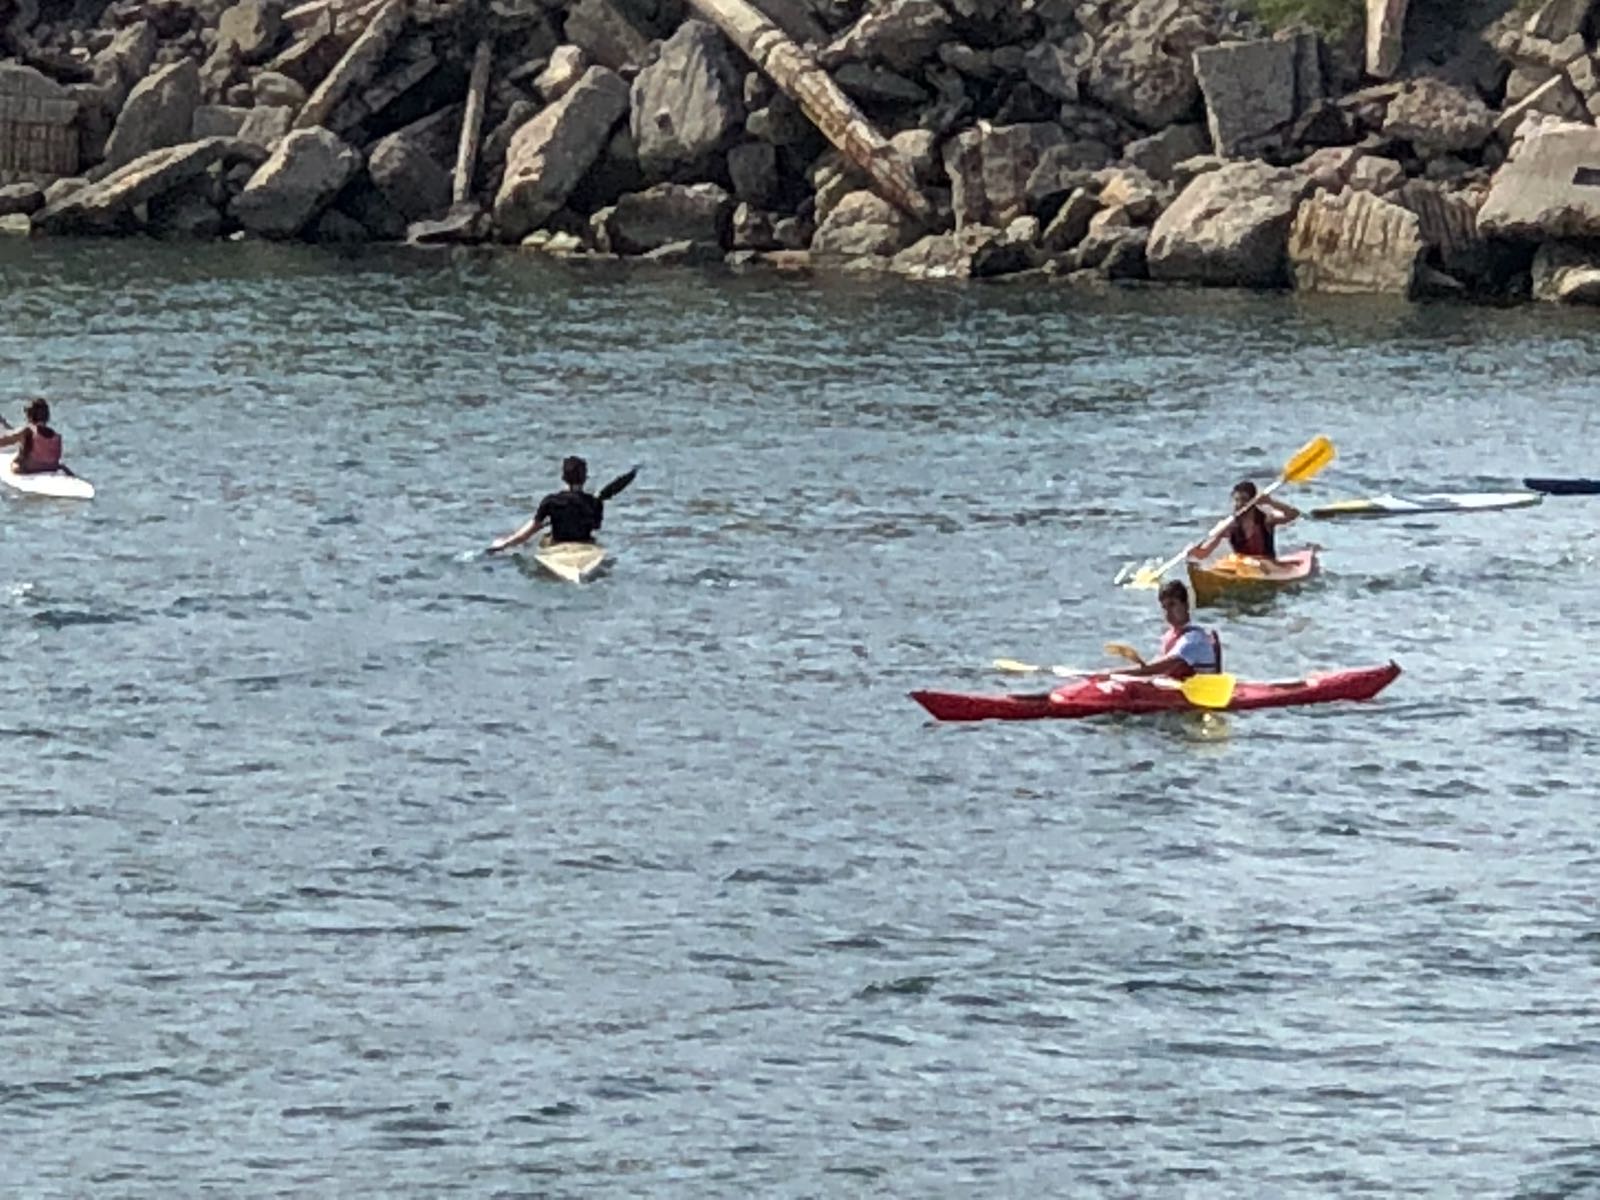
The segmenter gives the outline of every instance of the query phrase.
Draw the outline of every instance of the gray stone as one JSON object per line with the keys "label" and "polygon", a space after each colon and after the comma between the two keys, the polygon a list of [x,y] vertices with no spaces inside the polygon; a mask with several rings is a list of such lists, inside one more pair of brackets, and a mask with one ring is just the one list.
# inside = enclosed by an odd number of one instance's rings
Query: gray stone
{"label": "gray stone", "polygon": [[1304,53],[1300,38],[1280,38],[1228,43],[1195,50],[1194,70],[1205,101],[1215,153],[1232,158],[1248,152],[1270,137],[1287,130],[1312,101],[1321,97],[1322,81],[1313,37],[1309,35],[1311,54]]}
{"label": "gray stone", "polygon": [[126,164],[95,183],[82,186],[82,181],[60,181],[67,186],[46,190],[46,205],[34,217],[34,223],[49,233],[102,232],[112,228],[136,208],[202,176],[217,163],[259,162],[264,155],[260,148],[232,139],[214,139],[158,149]]}
{"label": "gray stone", "polygon": [[470,244],[483,240],[489,230],[490,218],[476,204],[469,202],[453,207],[444,217],[437,220],[416,222],[406,229],[406,240],[408,244],[423,246],[430,245]]}
{"label": "gray stone", "polygon": [[1523,100],[1538,87],[1556,76],[1558,72],[1553,68],[1538,66],[1518,66],[1512,70],[1508,77],[1506,89],[1506,105],[1513,106]]}
{"label": "gray stone", "polygon": [[890,271],[911,278],[925,280],[995,277],[1030,269],[1037,263],[1031,247],[1025,239],[989,226],[971,225],[959,231],[926,236],[893,256],[889,265]]}
{"label": "gray stone", "polygon": [[1170,187],[1159,184],[1143,172],[1133,168],[1111,168],[1095,174],[1094,181],[1098,187],[1098,200],[1103,207],[1123,210],[1132,224],[1147,224],[1154,220],[1175,195]]}
{"label": "gray stone", "polygon": [[1477,151],[1488,140],[1494,129],[1494,114],[1475,95],[1441,80],[1423,78],[1407,82],[1387,107],[1382,133],[1387,138],[1409,141],[1422,157],[1464,151]]}
{"label": "gray stone", "polygon": [[746,121],[746,130],[749,135],[779,147],[803,145],[816,137],[816,130],[793,100],[780,92],[764,108],[751,112]]}
{"label": "gray stone", "polygon": [[569,8],[563,28],[568,40],[582,49],[591,62],[615,71],[638,66],[647,61],[650,51],[649,41],[611,0],[578,0]]}
{"label": "gray stone", "polygon": [[297,111],[307,100],[307,91],[299,82],[281,72],[263,71],[254,76],[251,83],[255,104],[259,106],[280,106]]}
{"label": "gray stone", "polygon": [[1044,43],[1033,44],[1024,56],[1023,69],[1027,80],[1047,96],[1068,103],[1076,103],[1079,99],[1082,76],[1090,58],[1090,48],[1085,40],[1067,46]]}
{"label": "gray stone", "polygon": [[1351,167],[1347,180],[1348,186],[1354,189],[1379,195],[1390,192],[1402,185],[1406,178],[1404,169],[1398,161],[1375,155],[1362,155]]}
{"label": "gray stone", "polygon": [[851,98],[869,109],[904,107],[913,107],[926,103],[930,96],[923,88],[905,76],[877,64],[859,63],[845,63],[832,72],[836,84]]}
{"label": "gray stone", "polygon": [[368,239],[366,228],[356,219],[336,209],[331,209],[322,213],[308,231],[306,239],[321,244],[348,245],[365,243]]}
{"label": "gray stone", "polygon": [[905,247],[917,231],[911,221],[891,205],[870,191],[859,190],[847,194],[819,225],[811,241],[812,255],[829,257],[892,256]]}
{"label": "gray stone", "polygon": [[1210,151],[1212,141],[1207,129],[1197,124],[1173,125],[1159,132],[1129,143],[1124,149],[1123,160],[1158,181],[1173,180],[1178,164]]}
{"label": "gray stone", "polygon": [[31,236],[34,228],[31,218],[27,214],[16,213],[0,216],[0,236]]}
{"label": "gray stone", "polygon": [[242,140],[253,142],[269,150],[274,148],[291,131],[295,110],[285,106],[258,106],[249,110],[238,135]]}
{"label": "gray stone", "polygon": [[106,144],[105,162],[113,168],[119,167],[156,149],[182,144],[190,140],[196,108],[199,102],[199,75],[197,65],[189,58],[157,69],[133,88]]}
{"label": "gray stone", "polygon": [[1477,216],[1480,233],[1500,238],[1529,241],[1600,238],[1600,128],[1559,126],[1525,137],[1508,161],[1495,174],[1487,197]]}
{"label": "gray stone", "polygon": [[1041,235],[1041,246],[1049,254],[1061,254],[1077,246],[1087,235],[1091,221],[1100,210],[1100,202],[1088,189],[1080,188],[1071,193]]}
{"label": "gray stone", "polygon": [[776,151],[769,143],[754,140],[736,147],[728,153],[727,161],[729,176],[736,196],[758,207],[770,206],[777,195],[779,184]]}
{"label": "gray stone", "polygon": [[557,101],[576,85],[588,68],[589,63],[582,49],[574,45],[564,45],[557,48],[552,54],[549,62],[533,81],[534,91],[548,104]]}
{"label": "gray stone", "polygon": [[1152,232],[1145,228],[1125,228],[1112,226],[1090,233],[1069,257],[1078,270],[1094,270],[1105,278],[1127,280],[1145,278],[1148,274],[1148,248]]}
{"label": "gray stone", "polygon": [[247,231],[269,238],[293,238],[311,224],[361,169],[361,155],[328,129],[297,129],[282,140],[230,206],[233,217]]}
{"label": "gray stone", "polygon": [[118,30],[109,43],[95,55],[91,65],[94,82],[109,88],[109,108],[114,113],[120,110],[132,88],[148,74],[154,62],[159,40],[155,26],[148,20],[142,20]]}
{"label": "gray stone", "polygon": [[224,216],[208,196],[204,187],[190,185],[152,201],[149,207],[149,228],[159,236],[183,239],[211,239],[220,235],[224,227]]}
{"label": "gray stone", "polygon": [[1392,78],[1399,69],[1404,53],[1404,32],[1410,0],[1366,0],[1366,58],[1367,74],[1377,79],[1386,80]]}
{"label": "gray stone", "polygon": [[1584,99],[1566,74],[1555,74],[1521,101],[1506,108],[1496,122],[1495,131],[1502,141],[1510,142],[1525,119],[1530,113],[1541,113],[1569,120],[1587,123],[1589,118]]}
{"label": "gray stone", "polygon": [[346,97],[372,82],[405,25],[407,0],[386,0],[366,24],[359,35],[311,94],[296,116],[295,129],[300,130],[324,127]]}
{"label": "gray stone", "polygon": [[742,77],[734,66],[727,43],[716,28],[701,20],[687,20],[661,48],[657,60],[639,73],[632,87],[631,129],[642,168],[648,178],[700,177],[741,131],[744,120]]}
{"label": "gray stone", "polygon": [[932,130],[912,129],[894,134],[889,140],[892,147],[910,169],[917,182],[926,185],[939,185],[947,182],[941,157],[938,153],[938,137]]}
{"label": "gray stone", "polygon": [[1081,141],[1047,147],[1028,179],[1025,189],[1025,205],[1028,211],[1046,214],[1052,212],[1056,203],[1076,189],[1087,185],[1095,173],[1108,166],[1113,156],[1109,148],[1098,143]]}
{"label": "gray stone", "polygon": [[820,53],[817,60],[830,70],[847,62],[876,62],[898,71],[913,71],[936,52],[949,33],[949,16],[935,0],[888,0],[868,10],[854,25]]}
{"label": "gray stone", "polygon": [[946,142],[944,150],[945,167],[952,185],[952,202],[957,230],[970,223],[1000,228],[1028,210],[1030,180],[1049,149],[1066,145],[1066,136],[1058,124],[1046,123],[993,127],[981,122],[977,128],[966,130]]}
{"label": "gray stone", "polygon": [[1528,35],[1557,42],[1583,33],[1593,5],[1593,0],[1548,0],[1531,15],[1524,26]]}
{"label": "gray stone", "polygon": [[20,183],[0,187],[0,216],[23,214],[31,215],[44,206],[45,199],[44,189],[35,183]]}
{"label": "gray stone", "polygon": [[739,203],[734,210],[730,230],[730,246],[736,250],[754,250],[759,251],[774,250],[782,248],[776,236],[773,218],[770,214],[748,203]]}
{"label": "gray stone", "polygon": [[1300,205],[1291,228],[1288,254],[1296,290],[1313,292],[1387,294],[1410,298],[1415,292],[1426,249],[1416,215],[1404,207],[1357,190],[1334,195],[1322,190]]}
{"label": "gray stone", "polygon": [[1302,173],[1255,162],[1229,164],[1196,178],[1156,221],[1148,245],[1148,266],[1151,279],[1223,286],[1275,287],[1287,284],[1287,239],[1294,213],[1311,183]]}
{"label": "gray stone", "polygon": [[282,32],[282,9],[277,0],[240,0],[222,13],[217,25],[217,49],[233,53],[242,62],[252,64],[263,62],[270,56]]}
{"label": "gray stone", "polygon": [[608,144],[612,128],[628,110],[628,87],[612,70],[596,65],[558,102],[546,108],[516,132],[507,150],[505,174],[494,203],[494,221],[501,238],[518,241],[560,209]]}
{"label": "gray stone", "polygon": [[252,109],[217,105],[200,105],[195,108],[192,121],[191,140],[198,140],[208,137],[237,137]]}
{"label": "gray stone", "polygon": [[437,216],[445,212],[451,203],[452,175],[413,138],[399,132],[382,139],[373,147],[368,160],[368,172],[373,184],[395,210],[409,223]]}
{"label": "gray stone", "polygon": [[1107,27],[1089,67],[1084,90],[1095,100],[1144,128],[1154,130],[1189,119],[1199,105],[1200,93],[1193,66],[1193,51],[1218,40],[1204,14],[1196,11],[1184,0],[1137,0],[1117,23]]}
{"label": "gray stone", "polygon": [[687,242],[727,249],[733,208],[732,198],[722,188],[706,183],[690,185],[667,182],[658,184],[642,192],[622,196],[606,222],[605,229],[612,251],[622,254],[644,254],[675,243]]}

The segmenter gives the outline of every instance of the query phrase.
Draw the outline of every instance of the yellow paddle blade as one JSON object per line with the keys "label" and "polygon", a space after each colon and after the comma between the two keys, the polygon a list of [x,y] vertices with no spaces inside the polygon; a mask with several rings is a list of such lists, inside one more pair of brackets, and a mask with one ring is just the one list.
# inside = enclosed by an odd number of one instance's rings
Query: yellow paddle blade
{"label": "yellow paddle blade", "polygon": [[1286,482],[1301,483],[1313,478],[1323,470],[1335,459],[1337,452],[1335,446],[1326,435],[1318,435],[1305,445],[1289,460],[1282,473],[1282,477]]}
{"label": "yellow paddle blade", "polygon": [[1152,589],[1158,587],[1163,577],[1162,572],[1151,566],[1147,565],[1140,568],[1123,586],[1134,589]]}
{"label": "yellow paddle blade", "polygon": [[1197,707],[1212,709],[1226,709],[1231,702],[1235,689],[1236,677],[1228,674],[1200,674],[1191,676],[1181,681],[1181,689],[1186,699]]}
{"label": "yellow paddle blade", "polygon": [[1124,643],[1116,642],[1107,642],[1103,648],[1104,653],[1110,656],[1122,658],[1140,665],[1143,661],[1142,656],[1132,647]]}
{"label": "yellow paddle blade", "polygon": [[1013,673],[1034,673],[1043,669],[1039,666],[1013,659],[999,658],[993,661],[993,667],[998,670]]}

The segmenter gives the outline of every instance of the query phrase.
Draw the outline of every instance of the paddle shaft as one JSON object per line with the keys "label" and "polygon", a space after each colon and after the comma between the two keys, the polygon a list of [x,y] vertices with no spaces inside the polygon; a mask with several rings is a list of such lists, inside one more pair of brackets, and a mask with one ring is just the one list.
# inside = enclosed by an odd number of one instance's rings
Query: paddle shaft
{"label": "paddle shaft", "polygon": [[[1263,489],[1244,506],[1233,513],[1214,526],[1207,538],[1219,535],[1233,522],[1267,498],[1288,482],[1287,476],[1280,476],[1274,483]],[[1175,556],[1159,565],[1152,573],[1156,578],[1165,575],[1167,571],[1181,563],[1190,550],[1186,547]]]}

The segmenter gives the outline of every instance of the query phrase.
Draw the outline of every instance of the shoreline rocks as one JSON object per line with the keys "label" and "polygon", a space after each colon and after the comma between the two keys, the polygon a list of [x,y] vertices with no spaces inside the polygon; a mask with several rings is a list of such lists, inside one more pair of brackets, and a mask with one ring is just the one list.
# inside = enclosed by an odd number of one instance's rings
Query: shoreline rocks
{"label": "shoreline rocks", "polygon": [[915,279],[1087,279],[1405,295],[1519,296],[1592,304],[1600,298],[1600,24],[1578,0],[1514,8],[1490,28],[1435,31],[1408,59],[1402,1],[1370,0],[1366,42],[1326,40],[1307,25],[1272,31],[1221,0],[316,0],[289,6],[285,0],[112,0],[92,21],[29,5],[0,34],[0,206],[9,229],[53,235],[145,233],[170,238],[253,236],[323,242],[506,243],[545,253],[880,271]]}

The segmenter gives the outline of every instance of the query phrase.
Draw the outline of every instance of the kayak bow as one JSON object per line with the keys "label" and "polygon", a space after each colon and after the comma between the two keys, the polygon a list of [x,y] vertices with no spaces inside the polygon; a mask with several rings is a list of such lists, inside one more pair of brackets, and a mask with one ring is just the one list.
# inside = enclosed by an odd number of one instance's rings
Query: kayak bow
{"label": "kayak bow", "polygon": [[[1114,714],[1147,714],[1202,711],[1186,700],[1175,681],[1111,676],[1070,682],[1048,694],[1014,695],[981,695],[933,691],[913,691],[909,696],[939,721],[1071,719]],[[1370,701],[1399,676],[1402,670],[1392,661],[1382,665],[1312,673],[1301,679],[1272,682],[1238,681],[1225,711],[1299,706],[1340,701]]]}

